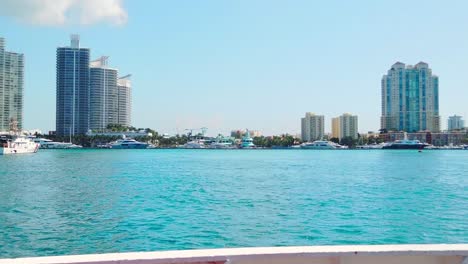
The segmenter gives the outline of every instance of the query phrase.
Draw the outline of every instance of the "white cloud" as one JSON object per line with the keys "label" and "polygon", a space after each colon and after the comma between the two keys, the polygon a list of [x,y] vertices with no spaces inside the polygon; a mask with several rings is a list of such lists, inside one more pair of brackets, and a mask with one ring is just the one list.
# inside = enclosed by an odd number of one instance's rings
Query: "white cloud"
{"label": "white cloud", "polygon": [[54,25],[79,24],[87,25],[102,22],[106,22],[118,25],[125,24],[127,20],[127,14],[122,4],[122,0],[0,0],[0,15],[13,17],[23,22],[38,25]]}

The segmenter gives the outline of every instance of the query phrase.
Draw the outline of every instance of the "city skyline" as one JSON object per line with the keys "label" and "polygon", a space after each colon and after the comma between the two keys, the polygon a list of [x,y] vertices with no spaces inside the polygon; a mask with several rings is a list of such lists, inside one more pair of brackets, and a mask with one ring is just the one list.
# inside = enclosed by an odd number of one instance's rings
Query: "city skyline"
{"label": "city skyline", "polygon": [[[125,1],[121,6],[128,16],[118,23],[105,19],[95,24],[34,25],[5,16],[0,17],[0,24],[5,30],[1,35],[7,39],[9,49],[26,54],[24,127],[30,129],[54,130],[55,80],[53,54],[57,46],[62,46],[70,34],[79,33],[95,54],[110,54],[122,72],[132,72],[134,76],[132,81],[136,88],[133,95],[133,125],[137,127],[151,127],[163,133],[184,133],[184,129],[194,127],[208,127],[208,133],[227,133],[234,128],[247,128],[261,131],[266,135],[285,133],[298,134],[301,129],[296,120],[306,112],[326,113],[327,120],[348,111],[359,116],[359,132],[376,131],[380,128],[380,78],[392,63],[398,61],[411,62],[426,61],[440,78],[440,105],[441,129],[447,128],[447,117],[455,114],[466,117],[468,107],[462,103],[468,96],[462,76],[465,69],[464,63],[468,54],[463,48],[468,44],[468,38],[459,35],[468,21],[461,12],[468,5],[459,1],[458,8],[450,10],[435,2],[432,6],[421,7],[416,3],[406,3],[407,10],[401,12],[388,5],[388,14],[378,13],[384,4],[361,1],[356,4],[333,2],[314,5],[303,1],[293,1],[286,7],[276,2],[268,3],[260,1],[247,5],[246,1],[237,4],[212,2],[190,3],[176,8],[177,4]],[[421,31],[415,36],[410,28],[403,27],[408,18],[417,19],[436,14],[444,19],[426,22],[430,32]],[[320,9],[322,13],[313,18],[307,15],[313,9]],[[405,38],[405,44],[397,45],[390,40]],[[143,24],[151,16],[149,10],[154,10],[153,23]],[[398,11],[399,20],[386,21]],[[325,131],[331,131],[331,122],[325,122]],[[333,23],[327,23],[327,15],[336,18]],[[363,5],[369,8],[365,13],[357,8]],[[402,29],[397,32],[391,30],[395,25]],[[410,12],[421,8],[426,12]],[[383,17],[372,15],[374,11]]]}

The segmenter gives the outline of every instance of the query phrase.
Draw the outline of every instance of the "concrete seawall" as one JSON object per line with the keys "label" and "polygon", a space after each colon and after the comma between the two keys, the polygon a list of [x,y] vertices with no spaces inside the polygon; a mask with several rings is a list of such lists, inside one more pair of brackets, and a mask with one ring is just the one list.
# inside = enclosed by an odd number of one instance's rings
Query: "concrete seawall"
{"label": "concrete seawall", "polygon": [[192,250],[148,252],[83,255],[5,259],[0,259],[0,264],[111,264],[224,264],[342,264],[369,264],[373,263],[386,264],[468,264],[468,244],[442,244],[428,245],[386,245],[364,246],[327,246],[293,247],[238,248],[220,249]]}

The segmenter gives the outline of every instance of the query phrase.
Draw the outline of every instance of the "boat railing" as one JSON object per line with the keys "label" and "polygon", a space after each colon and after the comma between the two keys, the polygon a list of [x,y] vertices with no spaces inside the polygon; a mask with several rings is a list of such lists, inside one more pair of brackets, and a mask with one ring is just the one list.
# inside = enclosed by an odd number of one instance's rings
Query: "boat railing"
{"label": "boat railing", "polygon": [[335,246],[289,247],[241,248],[194,250],[170,251],[130,253],[115,253],[107,254],[63,256],[8,259],[0,259],[0,264],[59,264],[118,264],[227,264],[300,264],[304,263],[323,264],[369,264],[373,263],[386,264],[391,264],[395,263],[404,264],[468,264],[468,244],[440,244],[434,245],[426,244],[424,245],[409,245]]}

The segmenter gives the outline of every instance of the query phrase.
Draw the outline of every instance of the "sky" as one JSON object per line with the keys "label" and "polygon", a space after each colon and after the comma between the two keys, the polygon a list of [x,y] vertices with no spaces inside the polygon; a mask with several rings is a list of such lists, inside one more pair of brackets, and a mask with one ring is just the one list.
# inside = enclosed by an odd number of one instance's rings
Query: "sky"
{"label": "sky", "polygon": [[70,34],[81,34],[81,46],[91,48],[91,57],[110,56],[109,65],[119,69],[120,75],[132,74],[133,100],[132,122],[135,127],[150,127],[162,133],[186,133],[185,129],[208,127],[208,134],[227,133],[234,129],[261,130],[265,136],[286,133],[300,134],[300,119],[307,111],[325,115],[326,131],[330,131],[331,118],[346,112],[358,115],[360,132],[379,130],[381,78],[396,61],[413,65],[421,61],[427,62],[440,80],[440,110],[444,129],[448,115],[458,114],[466,117],[468,112],[468,91],[465,78],[468,68],[468,1],[413,1],[395,0],[391,1],[359,0],[354,1],[268,0],[238,0],[234,1],[204,0],[195,1],[187,0],[162,1],[156,0],[1,0],[0,5],[0,36],[6,37],[6,50],[25,53],[25,88],[24,127],[28,129],[55,130],[55,56],[57,46],[68,46]]}

